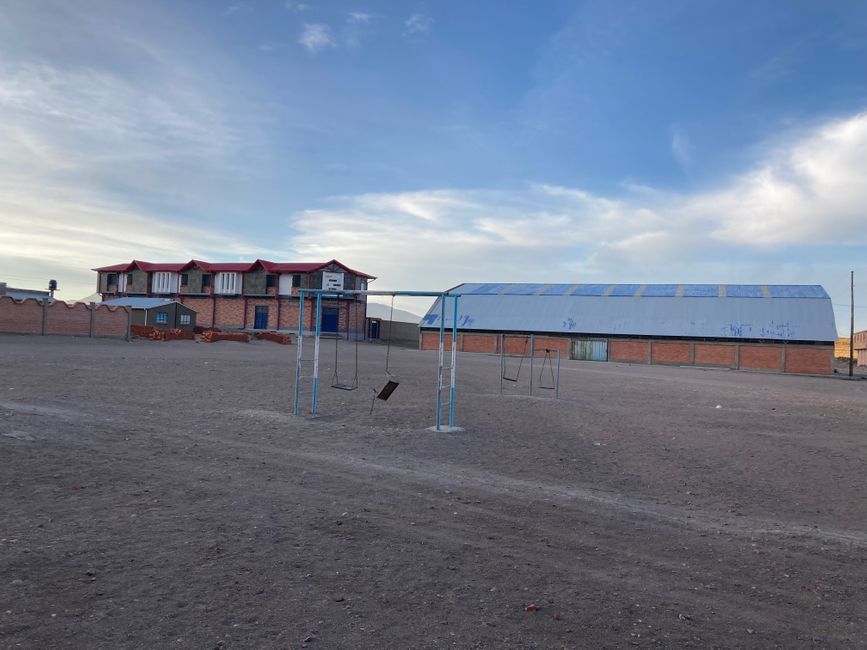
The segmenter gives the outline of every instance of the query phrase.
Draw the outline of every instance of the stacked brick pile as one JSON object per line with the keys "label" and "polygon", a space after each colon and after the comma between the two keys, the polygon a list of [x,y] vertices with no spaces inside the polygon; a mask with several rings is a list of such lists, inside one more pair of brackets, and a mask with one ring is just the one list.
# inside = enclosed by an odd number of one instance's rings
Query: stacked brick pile
{"label": "stacked brick pile", "polygon": [[279,344],[288,345],[292,343],[292,337],[288,334],[281,334],[273,332],[258,332],[254,335],[257,339],[273,341]]}
{"label": "stacked brick pile", "polygon": [[201,340],[209,343],[223,341],[249,342],[249,335],[243,332],[223,332],[216,330],[205,330],[201,336]]}
{"label": "stacked brick pile", "polygon": [[162,330],[155,327],[132,325],[131,330],[132,335],[155,341],[184,340],[192,340],[195,338],[193,332],[175,328]]}

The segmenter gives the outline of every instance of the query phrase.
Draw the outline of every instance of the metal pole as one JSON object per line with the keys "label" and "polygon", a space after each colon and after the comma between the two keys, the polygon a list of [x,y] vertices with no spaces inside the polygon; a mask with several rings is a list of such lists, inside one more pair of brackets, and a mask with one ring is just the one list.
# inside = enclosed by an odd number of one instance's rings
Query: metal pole
{"label": "metal pole", "polygon": [[435,426],[437,431],[440,431],[441,420],[442,398],[443,362],[444,358],[445,308],[445,296],[441,295],[439,299],[441,303],[440,330],[437,387],[437,405]]}
{"label": "metal pole", "polygon": [[317,294],[316,314],[314,350],[313,371],[313,388],[311,413],[315,416],[317,414],[318,388],[319,357],[321,325],[321,294]]}
{"label": "metal pole", "polygon": [[530,333],[530,357],[531,355],[530,365],[529,395],[532,396],[533,394],[534,362],[535,356],[534,335]]}
{"label": "metal pole", "polygon": [[849,356],[849,377],[853,377],[854,357],[854,271],[850,271],[850,333]]}
{"label": "metal pole", "polygon": [[453,296],[454,306],[452,333],[451,366],[450,373],[450,389],[449,412],[449,425],[450,429],[454,429],[455,425],[455,403],[454,405],[455,395],[457,346],[456,346],[458,311],[458,296]]}
{"label": "metal pole", "polygon": [[504,336],[502,333],[500,336],[500,395],[504,394],[503,393],[503,378],[505,370],[504,343]]}
{"label": "metal pole", "polygon": [[557,353],[557,367],[556,390],[556,399],[559,399],[560,393],[560,379],[561,357],[560,351],[558,348]]}
{"label": "metal pole", "polygon": [[297,340],[296,366],[295,377],[295,392],[294,415],[300,415],[300,388],[302,365],[303,335],[303,321],[305,293],[303,289],[299,289],[300,301]]}

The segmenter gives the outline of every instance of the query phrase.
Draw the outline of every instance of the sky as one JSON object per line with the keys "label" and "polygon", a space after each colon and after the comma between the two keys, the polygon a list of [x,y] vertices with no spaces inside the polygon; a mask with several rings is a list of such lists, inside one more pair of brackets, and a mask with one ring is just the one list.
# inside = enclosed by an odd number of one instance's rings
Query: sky
{"label": "sky", "polygon": [[867,2],[644,1],[505,1],[151,0],[147,2],[0,0],[0,280],[23,288],[43,288],[55,277],[61,299],[78,300],[95,292],[94,267],[137,259],[156,261],[212,260],[339,261],[378,277],[370,288],[440,290],[465,282],[711,283],[822,284],[831,295],[841,333],[849,331],[849,270],[856,276],[856,329],[867,329]]}

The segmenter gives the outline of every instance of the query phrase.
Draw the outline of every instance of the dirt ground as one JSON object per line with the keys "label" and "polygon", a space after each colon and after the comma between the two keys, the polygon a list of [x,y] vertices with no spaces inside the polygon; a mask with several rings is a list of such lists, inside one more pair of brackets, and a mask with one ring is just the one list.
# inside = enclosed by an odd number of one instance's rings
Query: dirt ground
{"label": "dirt ground", "polygon": [[[389,363],[401,386],[370,413],[372,389],[385,383],[383,345],[360,345],[360,390],[330,390],[332,343],[326,343],[319,419],[291,416],[295,348],[268,343],[129,342],[5,335],[0,344],[0,646],[38,648],[589,648],[633,646],[694,647],[866,647],[867,637],[867,381],[666,367],[563,361],[561,400],[525,396],[527,372],[500,397],[498,358],[470,354],[459,356],[457,421],[464,433],[437,433],[426,430],[434,421],[435,353],[393,348]],[[341,381],[352,375],[353,348],[342,344]]]}

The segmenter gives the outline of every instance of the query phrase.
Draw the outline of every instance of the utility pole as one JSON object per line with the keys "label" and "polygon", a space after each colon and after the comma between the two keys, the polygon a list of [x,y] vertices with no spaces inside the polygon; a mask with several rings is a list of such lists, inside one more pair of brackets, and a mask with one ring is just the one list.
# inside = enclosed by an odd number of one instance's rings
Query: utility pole
{"label": "utility pole", "polygon": [[853,377],[854,363],[854,269],[850,273],[850,333],[849,356],[849,378]]}

